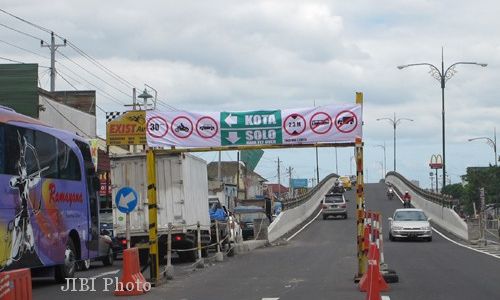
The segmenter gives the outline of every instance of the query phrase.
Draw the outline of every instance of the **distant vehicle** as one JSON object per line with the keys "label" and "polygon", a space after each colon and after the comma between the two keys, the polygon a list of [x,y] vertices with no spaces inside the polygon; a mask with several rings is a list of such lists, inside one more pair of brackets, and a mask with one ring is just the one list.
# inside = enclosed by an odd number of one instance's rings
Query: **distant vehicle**
{"label": "distant vehicle", "polygon": [[203,130],[215,130],[215,127],[212,125],[208,124],[204,124],[198,127],[200,128],[198,129]]}
{"label": "distant vehicle", "polygon": [[432,241],[432,230],[431,226],[429,222],[430,220],[421,209],[410,208],[412,209],[397,209],[394,213],[393,217],[388,219],[390,223],[389,240],[394,241],[400,238],[422,238],[429,242]]}
{"label": "distant vehicle", "polygon": [[347,176],[343,176],[339,177],[339,179],[342,183],[343,187],[347,190],[351,190],[352,188],[351,179]]}
{"label": "distant vehicle", "polygon": [[236,217],[239,222],[242,231],[242,235],[243,241],[254,237],[254,220],[263,219],[267,219],[264,208],[257,206],[239,206],[235,208],[235,213]]}
{"label": "distant vehicle", "polygon": [[357,182],[357,176],[355,175],[351,175],[350,178],[351,181],[351,185],[355,185]]}
{"label": "distant vehicle", "polygon": [[324,221],[330,216],[342,216],[345,220],[348,217],[346,200],[344,194],[338,193],[331,194],[327,194],[323,201],[323,209],[322,214]]}
{"label": "distant vehicle", "polygon": [[345,191],[345,189],[343,185],[343,182],[337,178],[334,183],[334,186],[330,189],[329,193],[344,193]]}

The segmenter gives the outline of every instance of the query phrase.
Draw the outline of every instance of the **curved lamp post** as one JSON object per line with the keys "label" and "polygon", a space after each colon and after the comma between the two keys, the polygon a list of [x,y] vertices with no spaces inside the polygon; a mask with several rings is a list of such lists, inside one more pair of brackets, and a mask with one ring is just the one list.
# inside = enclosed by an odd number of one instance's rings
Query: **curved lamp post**
{"label": "curved lamp post", "polygon": [[396,129],[399,124],[404,120],[411,121],[413,121],[413,119],[405,118],[400,118],[396,119],[396,115],[394,112],[394,117],[392,118],[380,118],[376,119],[377,121],[386,120],[390,122],[393,126],[394,133],[393,136],[393,143],[394,147],[393,154],[394,159],[393,166],[395,172],[396,170]]}
{"label": "curved lamp post", "polygon": [[429,72],[431,76],[440,82],[442,91],[442,145],[443,167],[443,183],[442,187],[444,188],[446,184],[446,166],[445,143],[445,115],[444,92],[445,87],[447,81],[453,77],[457,72],[454,68],[458,65],[475,65],[485,67],[488,65],[486,63],[468,62],[457,62],[452,64],[445,70],[444,66],[443,47],[442,49],[441,70],[437,67],[432,64],[428,63],[416,63],[397,66],[400,70],[408,67],[417,66],[429,66],[430,70]]}
{"label": "curved lamp post", "polygon": [[479,137],[468,139],[469,143],[470,141],[479,140],[486,140],[488,144],[492,147],[494,151],[495,161],[495,166],[498,167],[498,159],[497,152],[496,135],[496,131],[495,129],[494,140],[488,137]]}

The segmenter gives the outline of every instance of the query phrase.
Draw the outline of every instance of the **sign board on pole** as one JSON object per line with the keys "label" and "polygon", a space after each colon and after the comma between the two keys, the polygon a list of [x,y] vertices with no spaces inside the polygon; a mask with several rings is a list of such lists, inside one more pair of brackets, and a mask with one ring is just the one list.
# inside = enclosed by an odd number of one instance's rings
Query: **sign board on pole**
{"label": "sign board on pole", "polygon": [[117,207],[118,210],[123,213],[127,213],[127,214],[134,210],[137,205],[138,201],[138,196],[137,192],[133,189],[129,187],[122,187],[116,194],[115,199],[115,203]]}
{"label": "sign board on pole", "polygon": [[295,189],[300,188],[307,188],[308,186],[308,179],[292,178],[291,181],[291,187]]}
{"label": "sign board on pole", "polygon": [[345,142],[354,142],[357,137],[362,137],[362,104],[344,104],[342,105],[330,105],[308,108],[273,110],[236,111],[208,112],[165,111],[146,111],[146,132],[147,142],[150,147],[178,147],[182,148],[211,147],[249,145],[284,145]]}
{"label": "sign board on pole", "polygon": [[106,124],[106,135],[107,145],[146,145],[146,123],[145,121],[146,111],[128,111]]}

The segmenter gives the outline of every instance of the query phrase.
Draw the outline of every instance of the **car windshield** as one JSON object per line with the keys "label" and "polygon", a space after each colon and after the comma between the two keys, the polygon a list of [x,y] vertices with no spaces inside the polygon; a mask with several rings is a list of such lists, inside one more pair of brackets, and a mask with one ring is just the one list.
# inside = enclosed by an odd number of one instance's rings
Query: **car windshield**
{"label": "car windshield", "polygon": [[341,196],[326,196],[325,199],[325,203],[342,203],[344,202]]}
{"label": "car windshield", "polygon": [[394,218],[395,221],[426,221],[427,219],[426,215],[421,211],[399,211],[395,213]]}

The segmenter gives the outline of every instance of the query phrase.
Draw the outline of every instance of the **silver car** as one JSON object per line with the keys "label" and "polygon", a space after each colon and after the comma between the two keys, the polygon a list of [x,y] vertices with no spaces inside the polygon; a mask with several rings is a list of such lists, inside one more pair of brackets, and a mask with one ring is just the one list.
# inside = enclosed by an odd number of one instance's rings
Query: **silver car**
{"label": "silver car", "polygon": [[343,193],[332,193],[326,195],[323,201],[322,209],[322,214],[324,221],[330,216],[342,216],[346,220],[348,215],[347,212],[347,207],[345,198]]}
{"label": "silver car", "polygon": [[390,223],[389,239],[393,241],[400,238],[422,238],[429,242],[432,241],[432,230],[431,226],[429,222],[430,220],[421,209],[409,208],[407,209],[397,209],[394,213],[393,217],[388,219]]}

